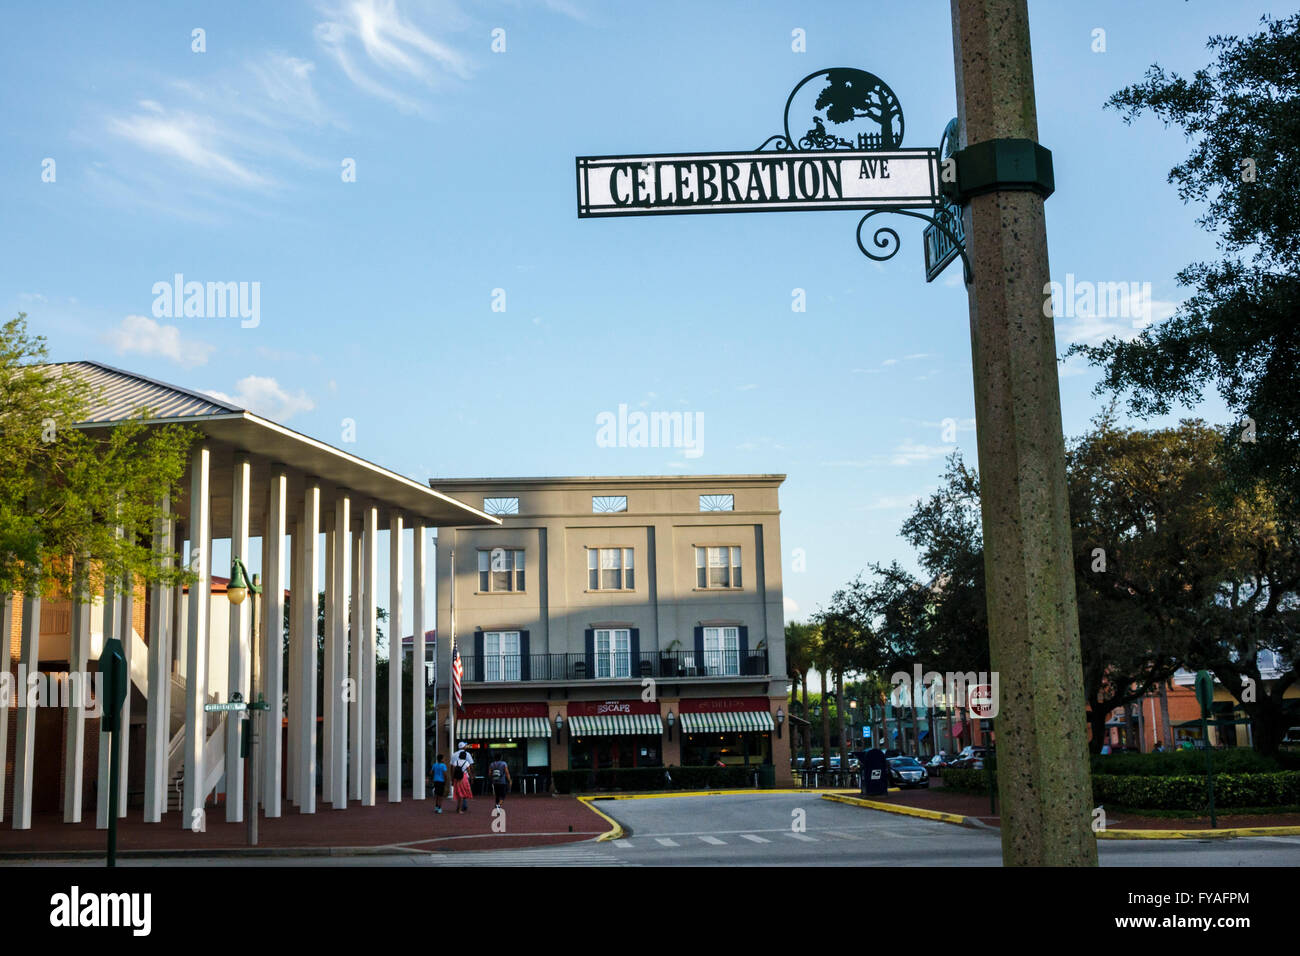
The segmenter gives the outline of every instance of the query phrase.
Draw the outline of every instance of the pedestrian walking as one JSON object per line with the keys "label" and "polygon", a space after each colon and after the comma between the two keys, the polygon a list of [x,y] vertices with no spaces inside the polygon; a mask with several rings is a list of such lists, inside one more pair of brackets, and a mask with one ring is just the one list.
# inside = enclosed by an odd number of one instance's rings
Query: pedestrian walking
{"label": "pedestrian walking", "polygon": [[444,754],[437,754],[436,760],[431,768],[430,772],[435,798],[435,813],[442,814],[442,802],[445,795],[448,767],[444,760]]}
{"label": "pedestrian walking", "polygon": [[453,795],[458,801],[457,813],[469,813],[469,801],[472,797],[472,784],[474,765],[473,757],[468,750],[467,742],[462,741],[458,752],[455,756],[452,767],[453,787]]}
{"label": "pedestrian walking", "polygon": [[511,785],[511,779],[508,766],[499,753],[495,753],[488,769],[488,775],[493,787],[496,808],[500,808]]}

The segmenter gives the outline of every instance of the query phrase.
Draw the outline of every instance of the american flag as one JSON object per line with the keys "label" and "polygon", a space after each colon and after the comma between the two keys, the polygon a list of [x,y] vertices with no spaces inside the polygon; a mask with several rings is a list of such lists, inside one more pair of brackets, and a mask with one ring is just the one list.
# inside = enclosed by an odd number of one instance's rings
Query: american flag
{"label": "american flag", "polygon": [[452,687],[455,706],[459,709],[463,707],[462,684],[463,667],[458,648],[453,642],[453,647],[451,667],[452,681]]}

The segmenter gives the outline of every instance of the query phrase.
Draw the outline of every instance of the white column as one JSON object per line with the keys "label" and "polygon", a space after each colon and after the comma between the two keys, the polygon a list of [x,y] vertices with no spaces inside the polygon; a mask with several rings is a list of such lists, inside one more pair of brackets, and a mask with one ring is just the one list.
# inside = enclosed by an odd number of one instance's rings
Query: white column
{"label": "white column", "polygon": [[[240,605],[229,605],[229,622],[227,671],[227,702],[237,691],[248,700],[250,671],[249,660],[249,623],[251,619],[251,593]],[[249,556],[249,536],[251,481],[251,462],[246,454],[236,453],[233,463],[231,529],[230,545],[232,558],[238,557],[247,564]],[[244,714],[230,712],[226,718],[225,740],[226,822],[242,822],[244,809],[244,762],[240,755],[240,738]]]}
{"label": "white column", "polygon": [[328,796],[336,809],[346,809],[348,800],[348,711],[342,692],[342,682],[348,670],[348,535],[351,520],[349,495],[340,492],[335,502],[334,522],[331,551],[332,562],[329,572],[330,593],[327,597],[327,606],[331,611],[326,634],[326,658],[329,663],[329,679],[325,685],[326,705],[326,745],[330,754],[328,765],[330,779]]}
{"label": "white column", "polygon": [[298,799],[302,813],[314,813],[316,808],[317,672],[318,598],[319,590],[320,480],[308,477],[304,494],[303,541],[303,570],[302,583],[304,600],[295,603],[300,616],[299,681],[301,730],[300,735]]}
{"label": "white column", "polygon": [[273,467],[268,497],[268,515],[264,526],[263,605],[261,643],[264,652],[263,681],[269,709],[264,716],[265,733],[262,754],[265,811],[268,818],[279,817],[282,811],[283,789],[282,771],[283,743],[282,721],[284,710],[283,634],[285,575],[285,554],[284,541],[287,530],[287,474],[282,465]]}
{"label": "white column", "polygon": [[361,796],[362,753],[361,718],[362,710],[361,693],[364,686],[364,669],[362,665],[363,636],[363,623],[362,605],[364,597],[363,566],[363,554],[364,532],[359,527],[352,535],[352,584],[350,600],[350,634],[349,653],[352,683],[348,711],[349,755],[348,791],[350,799],[360,800]]}
{"label": "white column", "polygon": [[322,665],[321,738],[321,804],[333,803],[333,740],[335,716],[331,703],[331,689],[335,681],[333,656],[335,607],[334,594],[335,537],[333,533],[334,510],[326,507],[322,510],[324,565],[323,591]]}
{"label": "white column", "polygon": [[[172,615],[171,602],[174,589],[156,584],[151,588],[148,628],[149,645],[148,668],[149,691],[146,712],[146,735],[144,817],[145,822],[158,823],[166,810],[167,764],[170,718]],[[155,528],[153,546],[155,553],[163,555],[162,568],[171,569],[173,561],[175,521],[161,518]],[[170,499],[165,495],[160,505],[165,512],[170,510]]]}
{"label": "white column", "polygon": [[121,616],[118,632],[123,644],[123,653],[126,665],[127,685],[121,716],[121,739],[119,753],[119,775],[118,816],[120,820],[127,816],[128,805],[129,733],[132,698],[131,663],[133,654],[134,578],[128,574],[123,577],[121,584],[123,591],[117,605]]}
{"label": "white column", "polygon": [[198,577],[190,587],[187,608],[186,644],[186,713],[184,747],[184,772],[181,823],[182,829],[189,829],[203,811],[205,795],[201,778],[205,737],[205,704],[208,648],[208,606],[210,599],[210,568],[211,542],[210,511],[210,448],[201,444],[191,454],[190,514],[189,525],[191,569]]}
{"label": "white column", "polygon": [[[0,680],[8,681],[11,661],[11,643],[13,624],[13,599],[11,594],[5,594],[0,609]],[[0,708],[0,822],[4,821],[5,809],[6,773],[8,757],[8,729],[10,702],[6,701]],[[21,689],[14,684],[9,687],[10,700],[14,700],[15,696]]]}
{"label": "white column", "polygon": [[80,823],[82,819],[82,794],[84,770],[85,704],[89,684],[88,665],[90,645],[90,614],[92,606],[85,579],[85,566],[80,564],[74,576],[75,588],[72,603],[69,667],[70,672],[69,687],[74,693],[67,715],[67,729],[65,749],[63,819],[65,823]]}
{"label": "white column", "polygon": [[[23,706],[17,710],[16,720],[14,804],[12,819],[12,826],[14,830],[31,828],[36,720],[37,707]],[[23,603],[20,654],[20,665],[28,676],[39,675],[39,646],[41,597],[24,596]],[[19,686],[15,692],[26,697],[27,687]],[[24,706],[29,701],[22,699]]]}
{"label": "white column", "polygon": [[375,765],[376,759],[376,626],[377,622],[376,603],[378,548],[378,507],[373,503],[368,503],[364,510],[362,637],[363,702],[361,707],[362,729],[361,753],[362,757],[361,801],[364,806],[375,805],[376,785]]}
{"label": "white column", "polygon": [[426,768],[426,682],[425,597],[427,585],[425,559],[426,555],[425,544],[428,528],[422,521],[416,520],[413,531],[413,630],[411,706],[412,724],[412,764],[413,800],[423,800],[426,796],[425,778]]}
{"label": "white column", "polygon": [[286,678],[288,690],[286,741],[287,750],[285,790],[291,806],[299,805],[298,784],[299,780],[298,761],[301,751],[300,740],[301,726],[299,677],[301,673],[299,658],[302,640],[301,629],[301,597],[304,587],[302,580],[303,562],[301,549],[304,541],[303,525],[301,516],[294,526],[290,547],[290,596],[288,666]]}
{"label": "white column", "polygon": [[[32,773],[35,769],[36,747],[36,708],[22,705],[17,714],[18,731],[14,741],[13,766],[13,830],[31,830],[31,791]],[[40,674],[40,597],[26,597],[22,597],[22,642],[18,647],[18,668],[28,676]],[[15,692],[23,696],[14,701],[26,705],[27,688],[19,684]]]}
{"label": "white column", "polygon": [[389,803],[402,802],[402,761],[402,678],[404,629],[402,625],[403,585],[402,549],[404,523],[401,514],[391,514],[390,520],[389,577],[390,589],[388,626],[389,672],[387,755],[388,795]]}
{"label": "white column", "polygon": [[[99,721],[96,793],[96,829],[106,829],[108,825],[110,771],[110,737],[104,730],[103,720]],[[102,634],[104,645],[113,638],[122,639],[120,627],[121,621],[119,610],[120,597],[116,592],[114,581],[106,578],[104,583],[102,621]]]}

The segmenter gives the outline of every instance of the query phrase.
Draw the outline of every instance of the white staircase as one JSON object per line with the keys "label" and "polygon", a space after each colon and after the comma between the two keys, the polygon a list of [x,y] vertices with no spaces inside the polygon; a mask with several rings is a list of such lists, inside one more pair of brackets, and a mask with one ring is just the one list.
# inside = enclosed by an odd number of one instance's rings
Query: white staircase
{"label": "white staircase", "polygon": [[[186,680],[174,673],[169,675],[169,731],[171,735],[168,746],[166,811],[180,811],[183,796],[184,760],[184,722],[186,706]],[[204,799],[219,784],[224,773],[225,737],[224,731],[226,714],[205,714],[205,742],[203,750]],[[141,693],[148,697],[148,648],[138,633],[133,629],[130,667],[132,680]],[[216,695],[211,695],[208,702],[217,702]]]}

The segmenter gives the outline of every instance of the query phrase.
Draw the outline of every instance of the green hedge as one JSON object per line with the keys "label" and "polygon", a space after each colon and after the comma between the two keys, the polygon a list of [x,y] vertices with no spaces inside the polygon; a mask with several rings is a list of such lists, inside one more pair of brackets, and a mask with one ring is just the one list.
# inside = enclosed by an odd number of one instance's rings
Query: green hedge
{"label": "green hedge", "polygon": [[[1149,773],[1093,774],[1092,779],[1094,804],[1146,809],[1185,810],[1203,812],[1207,807],[1204,772],[1197,774],[1157,776]],[[1286,806],[1300,804],[1300,771],[1280,771],[1267,773],[1215,773],[1215,808]],[[950,770],[942,776],[944,789],[962,793],[982,794],[987,792],[988,784],[984,770]],[[1203,767],[1204,755],[1202,751],[1199,755]]]}
{"label": "green hedge", "polygon": [[[1201,812],[1208,808],[1205,776],[1192,776],[1097,775],[1093,777],[1093,796],[1098,805],[1175,810],[1180,809]],[[1270,773],[1214,774],[1215,808],[1282,806],[1300,803],[1300,773],[1292,771]]]}
{"label": "green hedge", "polygon": [[[552,773],[556,791],[560,793],[579,793],[599,791],[651,791],[668,789],[669,785],[664,777],[664,767],[648,768],[606,768],[598,770],[557,770]],[[732,789],[753,787],[753,773],[759,768],[755,765],[750,767],[671,767],[670,771],[672,778],[671,789]]]}
{"label": "green hedge", "polygon": [[[963,793],[988,793],[988,776],[985,770],[945,768],[942,773],[942,786],[944,790]],[[996,774],[993,781],[996,787]]]}
{"label": "green hedge", "polygon": [[[1111,776],[1177,776],[1204,775],[1206,767],[1206,752],[1202,750],[1180,750],[1164,753],[1123,753],[1091,756],[1092,774]],[[1210,751],[1215,773],[1251,774],[1270,773],[1288,769],[1300,769],[1293,761],[1265,756],[1249,748],[1225,748]]]}

